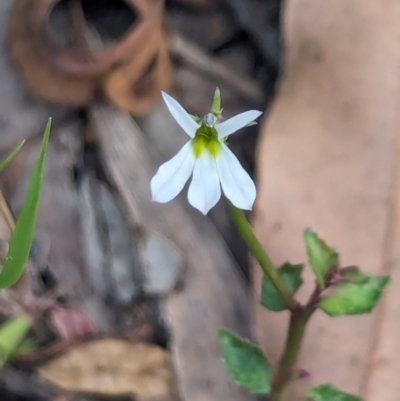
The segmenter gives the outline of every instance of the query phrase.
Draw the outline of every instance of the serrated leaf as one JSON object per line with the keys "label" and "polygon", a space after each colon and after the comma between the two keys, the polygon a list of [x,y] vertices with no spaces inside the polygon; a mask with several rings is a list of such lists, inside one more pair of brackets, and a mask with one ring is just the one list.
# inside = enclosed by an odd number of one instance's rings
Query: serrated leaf
{"label": "serrated leaf", "polygon": [[23,140],[7,157],[1,161],[0,162],[0,172],[2,172],[10,163],[19,152],[24,144],[25,142],[25,140]]}
{"label": "serrated leaf", "polygon": [[233,379],[239,384],[256,394],[268,394],[270,391],[270,382],[271,370],[268,362],[261,349],[254,344],[240,337],[227,329],[220,329],[218,333],[219,338],[222,348],[222,353],[224,362]]}
{"label": "serrated leaf", "polygon": [[21,276],[28,258],[34,234],[41,190],[45,160],[49,138],[51,125],[51,119],[49,119],[46,126],[40,150],[39,156],[36,162],[28,184],[28,186],[23,205],[14,230],[11,236],[9,244],[9,249],[3,266],[0,275],[0,288],[7,288],[13,285]]}
{"label": "serrated leaf", "polygon": [[342,269],[341,268],[341,272],[343,276],[343,280],[347,282],[353,283],[360,284],[368,282],[370,276],[362,272],[358,267],[354,266],[350,266]]}
{"label": "serrated leaf", "polygon": [[304,232],[304,236],[310,265],[316,277],[318,285],[322,288],[326,287],[325,286],[325,280],[328,273],[334,268],[338,266],[339,260],[339,256],[337,252],[325,244],[325,242],[321,239],[318,236],[315,232],[310,229],[306,229]]}
{"label": "serrated leaf", "polygon": [[304,395],[308,400],[313,401],[362,401],[362,399],[358,397],[341,391],[337,389],[329,384],[325,384],[307,390]]}
{"label": "serrated leaf", "polygon": [[[265,274],[262,283],[261,298],[260,302],[262,306],[272,311],[276,311],[276,312],[285,310],[286,308],[285,304],[280,295],[269,279]],[[289,263],[286,263],[276,270],[286,286],[290,291],[293,294],[298,290],[301,285],[303,281],[301,276],[303,269],[303,265],[299,264],[297,265],[293,265]]]}
{"label": "serrated leaf", "polygon": [[380,276],[376,277],[368,275],[360,271],[352,269],[351,274],[347,273],[348,277],[356,282],[346,282],[337,284],[327,296],[320,301],[319,306],[325,313],[331,316],[362,314],[369,313],[377,304],[381,296],[384,287],[389,283],[390,279],[388,276]]}
{"label": "serrated leaf", "polygon": [[17,317],[11,318],[4,323],[0,328],[0,367],[4,364],[15,351],[21,343],[23,339],[29,330],[32,323],[30,318],[26,316],[19,316]]}

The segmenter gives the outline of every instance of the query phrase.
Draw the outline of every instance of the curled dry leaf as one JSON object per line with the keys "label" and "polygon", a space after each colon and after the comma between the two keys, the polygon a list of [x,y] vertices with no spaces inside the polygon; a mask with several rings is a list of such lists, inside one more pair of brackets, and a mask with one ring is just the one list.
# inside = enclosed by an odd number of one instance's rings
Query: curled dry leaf
{"label": "curled dry leaf", "polygon": [[[164,4],[163,0],[127,0],[101,1],[95,2],[82,0],[65,2],[69,6],[62,8],[60,0],[40,0],[34,7],[32,18],[33,29],[37,32],[34,38],[42,54],[59,69],[67,73],[82,76],[102,75],[116,65],[125,63],[145,45],[148,36],[160,22]],[[54,31],[51,21],[52,14],[62,14],[63,21],[67,28],[63,30],[56,27],[57,32]],[[72,38],[73,46],[68,45]]]}
{"label": "curled dry leaf", "polygon": [[[55,103],[73,106],[85,106],[93,100],[103,81],[105,94],[116,107],[128,111],[137,116],[146,114],[159,99],[160,91],[168,86],[171,73],[171,68],[165,36],[162,30],[163,1],[129,0],[114,3],[124,5],[125,11],[130,9],[133,20],[118,40],[106,46],[102,38],[91,31],[84,6],[83,2],[70,2],[70,7],[63,11],[63,19],[68,21],[68,31],[73,37],[73,46],[68,45],[68,41],[52,29],[50,22],[52,12],[59,4],[59,0],[16,0],[11,15],[7,35],[8,48],[12,62],[26,85],[31,91],[46,100]],[[105,21],[101,20],[102,28],[107,28]],[[113,6],[102,4],[111,10]]]}
{"label": "curled dry leaf", "polygon": [[43,57],[40,54],[34,46],[30,23],[30,15],[35,6],[36,0],[16,0],[11,13],[7,33],[7,43],[8,49],[12,63],[19,73],[26,86],[33,92],[48,101],[61,104],[78,106],[88,104],[93,98],[97,83],[97,78],[85,77],[80,77],[67,74],[59,70],[50,63]]}
{"label": "curled dry leaf", "polygon": [[126,341],[113,339],[103,339],[72,347],[67,352],[38,369],[39,376],[43,379],[60,388],[70,392],[103,396],[115,396],[132,395],[139,398],[168,397],[174,393],[173,376],[169,354],[164,350],[156,345],[141,343],[130,343]]}
{"label": "curled dry leaf", "polygon": [[164,33],[161,28],[154,30],[147,40],[146,45],[142,47],[131,61],[112,71],[106,78],[103,85],[103,89],[106,95],[112,103],[120,109],[130,112],[137,116],[146,114],[154,105],[160,97],[160,91],[167,88],[170,82],[171,70],[171,65]]}

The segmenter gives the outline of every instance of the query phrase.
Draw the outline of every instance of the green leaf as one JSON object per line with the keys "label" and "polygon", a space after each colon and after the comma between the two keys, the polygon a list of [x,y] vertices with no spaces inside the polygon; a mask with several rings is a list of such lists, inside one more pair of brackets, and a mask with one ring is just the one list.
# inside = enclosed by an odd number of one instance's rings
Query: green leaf
{"label": "green leaf", "polygon": [[310,229],[306,229],[304,232],[304,236],[306,244],[310,265],[316,277],[318,285],[322,288],[326,287],[325,286],[325,280],[328,273],[334,268],[338,266],[339,260],[339,256],[336,251],[326,245],[324,241],[318,237],[318,235]]}
{"label": "green leaf", "polygon": [[362,399],[353,395],[348,394],[341,391],[337,389],[329,384],[325,384],[307,390],[304,395],[308,400],[315,401],[362,401]]}
{"label": "green leaf", "polygon": [[35,164],[34,168],[29,181],[27,190],[22,208],[14,230],[11,236],[9,244],[9,248],[0,276],[0,288],[7,288],[11,286],[19,279],[23,272],[26,263],[28,259],[31,246],[33,239],[38,211],[45,160],[46,153],[49,139],[51,124],[51,118],[47,123],[42,142],[38,159]]}
{"label": "green leaf", "polygon": [[343,276],[343,280],[346,282],[358,284],[362,284],[368,282],[370,276],[362,272],[358,267],[354,266],[350,266],[342,269],[341,268],[341,272]]}
{"label": "green leaf", "polygon": [[270,378],[271,372],[269,364],[261,349],[254,344],[241,338],[227,329],[220,329],[218,333],[219,338],[222,348],[223,359],[226,366],[235,381],[239,384],[245,387],[253,393],[258,394],[266,394],[270,392]]}
{"label": "green leaf", "polygon": [[[264,275],[262,284],[261,297],[261,305],[268,309],[272,311],[282,311],[286,309],[285,303],[283,301],[280,295],[275,288],[269,279],[266,275]],[[301,277],[303,269],[303,265],[293,265],[289,263],[286,263],[276,270],[286,286],[290,291],[293,294],[298,290],[301,285],[303,281]]]}
{"label": "green leaf", "polygon": [[23,140],[4,160],[0,161],[0,172],[2,172],[10,163],[19,152],[24,144],[25,142],[25,140]]}
{"label": "green leaf", "polygon": [[19,316],[17,317],[11,318],[4,323],[0,328],[0,367],[4,364],[15,351],[21,343],[23,339],[29,330],[32,323],[30,318],[26,316]]}
{"label": "green leaf", "polygon": [[214,94],[211,109],[211,113],[217,117],[220,117],[221,115],[221,100],[220,89],[217,87]]}
{"label": "green leaf", "polygon": [[378,303],[384,287],[389,283],[390,279],[388,276],[380,276],[376,277],[363,273],[358,268],[352,267],[343,269],[344,277],[345,281],[334,286],[331,292],[324,298],[320,301],[319,306],[327,315],[334,316],[360,314],[369,313]]}

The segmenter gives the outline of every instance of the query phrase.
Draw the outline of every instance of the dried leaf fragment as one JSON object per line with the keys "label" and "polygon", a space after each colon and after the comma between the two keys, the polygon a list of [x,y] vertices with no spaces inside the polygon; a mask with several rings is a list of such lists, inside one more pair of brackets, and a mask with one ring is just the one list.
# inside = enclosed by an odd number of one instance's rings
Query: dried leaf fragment
{"label": "dried leaf fragment", "polygon": [[133,395],[141,398],[170,396],[173,392],[173,376],[168,352],[155,345],[142,343],[130,343],[124,340],[110,339],[102,339],[71,347],[67,352],[40,368],[38,372],[41,378],[67,391],[78,393],[95,394],[103,396],[112,396]]}

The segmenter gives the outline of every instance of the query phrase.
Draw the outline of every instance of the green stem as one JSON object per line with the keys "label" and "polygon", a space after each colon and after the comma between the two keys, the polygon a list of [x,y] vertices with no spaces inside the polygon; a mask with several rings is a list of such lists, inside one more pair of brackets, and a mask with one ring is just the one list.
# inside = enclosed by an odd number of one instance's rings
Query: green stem
{"label": "green stem", "polygon": [[298,306],[292,294],[288,289],[279,275],[269,257],[255,235],[254,234],[252,227],[248,221],[243,211],[237,208],[229,201],[228,202],[229,208],[233,219],[242,237],[246,243],[250,251],[258,262],[265,275],[266,275],[274,286],[284,302],[288,310],[293,310]]}
{"label": "green stem", "polygon": [[311,296],[309,302],[304,306],[299,305],[277,272],[269,257],[255,235],[252,228],[243,211],[235,207],[228,201],[229,208],[233,219],[242,237],[246,243],[250,251],[258,262],[265,275],[268,277],[280,295],[285,304],[286,308],[290,310],[290,322],[284,350],[272,386],[272,391],[270,395],[271,401],[282,401],[284,391],[293,374],[293,368],[298,358],[304,337],[306,326],[311,316],[315,310],[319,294],[319,288],[317,288]]}
{"label": "green stem", "polygon": [[312,314],[305,310],[299,310],[300,315],[292,312],[287,338],[286,340],[284,352],[280,361],[276,375],[272,386],[271,401],[282,401],[283,393],[289,380],[290,380],[294,365],[296,362],[299,355],[307,323],[311,315]]}

